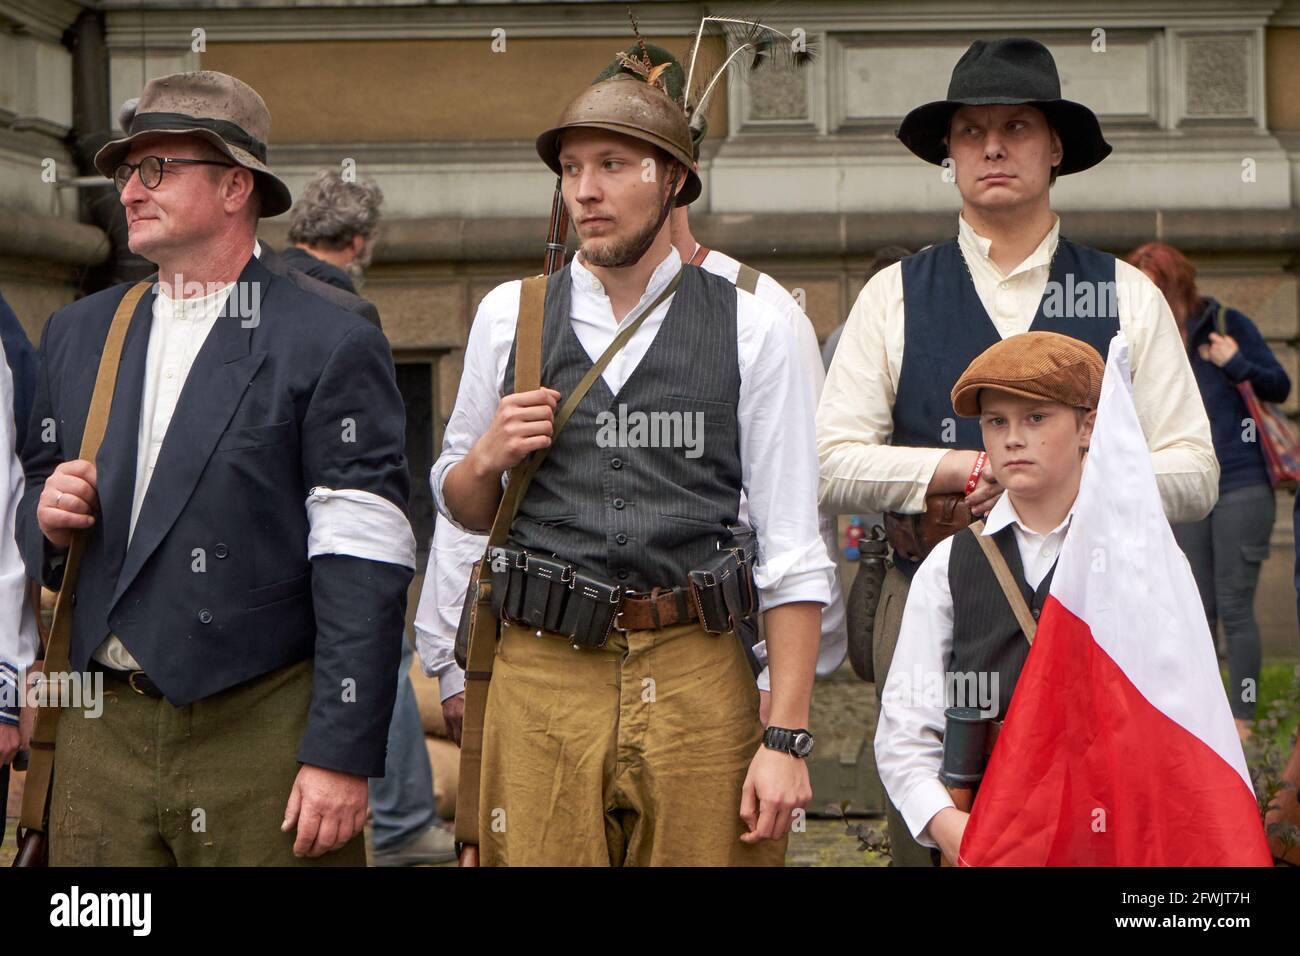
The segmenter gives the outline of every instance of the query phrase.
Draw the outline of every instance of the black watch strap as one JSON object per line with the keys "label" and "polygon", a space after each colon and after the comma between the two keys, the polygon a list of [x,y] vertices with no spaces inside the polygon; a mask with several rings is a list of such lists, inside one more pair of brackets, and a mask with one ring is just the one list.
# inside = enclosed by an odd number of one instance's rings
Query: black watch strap
{"label": "black watch strap", "polygon": [[806,757],[812,752],[813,738],[810,732],[805,728],[791,729],[771,726],[766,729],[763,739],[763,744],[768,748],[788,753],[797,757]]}

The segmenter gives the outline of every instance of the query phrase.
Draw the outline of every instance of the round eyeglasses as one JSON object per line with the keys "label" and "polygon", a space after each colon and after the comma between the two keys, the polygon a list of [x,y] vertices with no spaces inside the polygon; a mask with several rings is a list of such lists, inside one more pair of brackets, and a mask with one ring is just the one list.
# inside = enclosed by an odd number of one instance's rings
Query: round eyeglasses
{"label": "round eyeglasses", "polygon": [[151,156],[145,156],[137,163],[121,163],[114,172],[114,181],[118,192],[123,191],[135,171],[139,169],[139,174],[142,185],[149,189],[154,189],[160,184],[166,167],[180,165],[209,165],[235,168],[235,163],[206,160]]}

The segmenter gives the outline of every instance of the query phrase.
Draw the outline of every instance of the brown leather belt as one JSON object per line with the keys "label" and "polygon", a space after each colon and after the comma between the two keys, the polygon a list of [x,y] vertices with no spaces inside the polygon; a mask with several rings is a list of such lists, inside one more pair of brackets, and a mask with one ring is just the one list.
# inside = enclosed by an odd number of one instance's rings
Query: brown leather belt
{"label": "brown leather belt", "polygon": [[661,629],[698,621],[699,615],[686,587],[667,588],[655,587],[649,593],[629,591],[625,592],[615,623],[616,627],[623,630],[642,630]]}
{"label": "brown leather belt", "polygon": [[143,670],[122,670],[105,666],[92,658],[89,669],[93,672],[104,673],[106,681],[118,684],[124,684],[137,694],[154,699],[163,699],[165,695]]}

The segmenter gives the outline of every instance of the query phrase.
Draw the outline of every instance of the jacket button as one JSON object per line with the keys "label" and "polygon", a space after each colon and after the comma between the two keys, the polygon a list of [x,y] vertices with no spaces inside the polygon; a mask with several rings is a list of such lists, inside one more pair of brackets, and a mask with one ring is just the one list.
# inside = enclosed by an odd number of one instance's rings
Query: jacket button
{"label": "jacket button", "polygon": [[624,499],[620,498],[615,498],[612,503],[612,506],[617,510],[621,510],[625,507],[625,503]]}
{"label": "jacket button", "polygon": [[615,539],[618,544],[623,545],[627,543],[628,537],[625,533],[619,532],[621,533],[616,534]]}
{"label": "jacket button", "polygon": [[611,468],[617,470],[622,468],[623,464],[620,458],[616,457],[610,460],[610,464]]}
{"label": "jacket button", "polygon": [[201,623],[208,624],[213,620],[213,616],[210,610],[206,609],[201,609],[198,614],[198,618]]}
{"label": "jacket button", "polygon": [[629,576],[629,571],[626,569],[619,569],[616,576],[620,580],[626,580]]}
{"label": "jacket button", "polygon": [[222,543],[218,543],[214,548],[214,554],[216,558],[223,559],[227,557],[229,553],[229,550],[226,544]]}

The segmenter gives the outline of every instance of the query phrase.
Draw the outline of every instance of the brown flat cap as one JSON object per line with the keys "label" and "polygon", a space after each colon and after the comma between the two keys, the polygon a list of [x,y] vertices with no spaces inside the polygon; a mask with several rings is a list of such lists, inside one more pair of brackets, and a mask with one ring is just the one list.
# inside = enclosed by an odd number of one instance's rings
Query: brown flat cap
{"label": "brown flat cap", "polygon": [[1088,343],[1060,333],[1031,331],[1004,339],[987,349],[971,363],[952,388],[951,397],[954,410],[962,417],[979,417],[979,391],[984,388],[991,388],[1030,398],[1038,398],[1076,407],[1096,408],[1099,402],[1105,364],[1099,353]]}
{"label": "brown flat cap", "polygon": [[264,218],[278,215],[290,209],[292,199],[288,186],[271,171],[267,163],[271,117],[264,100],[251,86],[232,76],[212,70],[174,74],[150,80],[142,92],[126,137],[107,143],[94,157],[95,168],[104,176],[112,178],[116,169],[126,158],[134,141],[143,136],[161,133],[191,135],[207,140],[238,164],[253,172],[262,200],[260,215]]}

